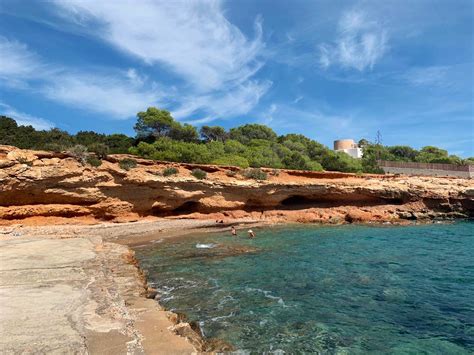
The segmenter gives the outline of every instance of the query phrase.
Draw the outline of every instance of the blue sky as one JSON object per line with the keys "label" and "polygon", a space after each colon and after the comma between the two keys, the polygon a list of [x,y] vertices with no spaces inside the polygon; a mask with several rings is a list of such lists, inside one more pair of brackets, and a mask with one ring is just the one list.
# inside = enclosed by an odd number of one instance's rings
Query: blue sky
{"label": "blue sky", "polygon": [[405,144],[419,148],[425,145],[437,145],[463,157],[474,156],[473,2],[469,0],[321,1],[298,0],[180,1],[87,1],[83,0],[39,1],[2,0],[0,6],[0,113],[14,117],[21,123],[41,128],[58,127],[67,131],[92,130],[107,133],[120,132],[132,135],[136,113],[151,105],[170,110],[178,120],[198,125],[221,125],[227,128],[250,122],[267,124],[280,134],[301,133],[330,146],[337,138],[372,139],[380,129],[384,145]]}

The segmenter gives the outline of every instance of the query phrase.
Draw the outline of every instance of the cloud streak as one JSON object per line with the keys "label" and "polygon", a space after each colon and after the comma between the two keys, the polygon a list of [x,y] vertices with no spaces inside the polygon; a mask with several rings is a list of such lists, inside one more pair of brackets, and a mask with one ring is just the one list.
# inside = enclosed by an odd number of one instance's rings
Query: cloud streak
{"label": "cloud streak", "polygon": [[208,116],[233,116],[250,111],[270,87],[270,81],[253,79],[264,63],[264,43],[262,39],[262,20],[257,16],[254,26],[255,37],[250,40],[235,26],[226,19],[221,1],[216,0],[202,1],[140,1],[139,5],[135,2],[121,1],[117,2],[78,0],[69,1],[55,1],[60,15],[68,21],[77,24],[77,31],[84,31],[92,36],[97,36],[119,50],[139,59],[146,65],[159,66],[174,73],[182,84],[178,84],[183,99],[169,96],[170,100],[178,103],[174,110],[179,118],[201,111]]}
{"label": "cloud streak", "polygon": [[[59,103],[79,108],[83,110],[108,114],[114,118],[123,119],[132,117],[139,111],[149,106],[158,104],[163,94],[154,83],[148,84],[146,78],[142,77],[132,68],[127,71],[111,70],[107,72],[94,70],[88,71],[79,71],[63,66],[47,63],[37,54],[29,50],[25,44],[0,37],[0,50],[2,57],[0,64],[0,81],[6,85],[21,90],[27,90],[33,93],[43,95],[49,99]],[[17,117],[26,117],[24,114]]]}
{"label": "cloud streak", "polygon": [[261,20],[257,18],[255,25],[256,37],[252,40],[248,40],[237,27],[233,25],[225,18],[220,1],[142,1],[138,2],[128,1],[111,2],[106,1],[70,0],[68,1],[56,1],[57,6],[67,11],[71,19],[90,29],[98,24],[100,31],[96,32],[106,41],[118,48],[141,59],[148,64],[162,63],[184,78],[198,88],[205,90],[222,87],[230,83],[240,84],[254,74],[262,66],[259,57],[263,49]]}
{"label": "cloud streak", "polygon": [[93,75],[89,73],[83,73],[65,72],[61,77],[49,82],[40,90],[46,97],[57,102],[67,105],[90,111],[108,114],[119,119],[126,119],[132,117],[139,111],[149,106],[157,105],[159,98],[163,95],[157,90],[147,90],[142,83],[136,82],[136,78],[130,78],[126,74],[104,75]]}
{"label": "cloud streak", "polygon": [[9,41],[6,37],[0,36],[0,51],[2,54],[0,58],[0,78],[10,80],[14,78],[23,78],[27,77],[30,78],[34,75],[35,71],[39,70],[41,66],[39,59],[35,54],[30,51],[26,45],[17,41]]}
{"label": "cloud streak", "polygon": [[324,43],[319,46],[319,64],[324,69],[338,65],[344,68],[355,69],[361,72],[367,69],[373,69],[374,65],[381,59],[388,49],[387,43],[388,39],[387,32],[383,26],[376,21],[369,18],[365,12],[356,10],[352,10],[344,13],[339,21],[336,40],[332,43]]}
{"label": "cloud streak", "polygon": [[12,118],[16,121],[18,125],[26,126],[30,125],[39,130],[45,130],[55,127],[54,123],[45,119],[28,114],[17,110],[11,106],[7,104],[0,102],[0,112],[1,114]]}
{"label": "cloud streak", "polygon": [[225,118],[248,113],[256,106],[260,99],[267,91],[272,84],[270,81],[264,82],[258,82],[250,81],[231,90],[224,92],[212,93],[207,95],[195,96],[190,96],[183,98],[181,104],[173,113],[176,117],[184,119],[193,114],[201,111],[205,117],[195,121],[189,122],[201,123],[208,122],[218,118]]}
{"label": "cloud streak", "polygon": [[51,74],[55,71],[52,67],[45,65],[37,54],[31,51],[26,44],[0,36],[0,82],[9,87],[18,88],[26,88],[28,85],[28,81],[32,81]]}
{"label": "cloud streak", "polygon": [[165,84],[161,78],[143,76],[135,69],[128,70],[85,68],[77,70],[53,63],[49,63],[28,48],[26,44],[0,36],[0,81],[10,87],[41,95],[56,102],[84,110],[106,114],[116,119],[130,118],[148,106],[156,105],[173,111],[178,118],[185,119],[192,115],[202,115],[201,120],[211,120],[224,117],[232,117],[250,112],[272,85],[271,80],[255,80],[254,76],[264,64],[264,43],[262,39],[262,19],[257,17],[254,24],[255,33],[254,38],[248,38],[235,26],[226,19],[220,0],[176,2],[166,1],[117,2],[78,0],[71,0],[66,2],[56,1],[55,11],[67,24],[69,30],[101,39],[117,49],[139,59],[146,66],[162,69],[175,76],[173,88],[164,90]]}
{"label": "cloud streak", "polygon": [[447,81],[448,73],[450,68],[446,66],[432,66],[428,67],[411,68],[401,77],[405,81],[414,86],[441,86],[446,85]]}

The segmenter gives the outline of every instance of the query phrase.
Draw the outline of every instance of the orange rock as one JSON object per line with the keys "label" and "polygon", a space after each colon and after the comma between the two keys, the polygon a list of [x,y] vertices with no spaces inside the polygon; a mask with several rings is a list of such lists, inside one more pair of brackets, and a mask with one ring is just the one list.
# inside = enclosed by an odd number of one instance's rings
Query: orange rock
{"label": "orange rock", "polygon": [[[300,172],[281,169],[278,175],[270,174],[268,180],[258,182],[246,179],[240,174],[228,174],[240,170],[234,167],[204,166],[153,161],[125,155],[112,155],[98,168],[82,164],[64,153],[58,153],[23,150],[7,146],[0,146],[0,224],[35,218],[39,221],[62,219],[78,220],[111,219],[118,221],[130,221],[152,216],[184,217],[188,218],[226,220],[243,218],[279,222],[324,223],[362,222],[449,216],[474,215],[474,180],[452,178],[369,175],[358,176],[351,174],[332,172]],[[128,171],[121,169],[118,162],[126,156],[137,160],[137,167]],[[197,180],[189,174],[197,166],[208,172],[207,179]],[[168,166],[175,166],[180,172],[174,176],[164,177],[158,173]]]}

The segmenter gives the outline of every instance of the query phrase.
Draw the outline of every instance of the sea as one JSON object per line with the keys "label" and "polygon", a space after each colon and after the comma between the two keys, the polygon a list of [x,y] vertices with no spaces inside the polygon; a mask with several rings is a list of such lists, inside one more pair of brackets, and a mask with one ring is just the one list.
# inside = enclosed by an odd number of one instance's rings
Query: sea
{"label": "sea", "polygon": [[262,354],[474,354],[474,221],[403,226],[381,225],[353,225],[331,226],[287,225],[272,227],[254,228],[256,239],[248,239],[244,229],[235,238],[228,232],[207,233],[162,240],[136,249],[136,255],[150,282],[159,292],[158,300],[166,309],[185,314],[189,320],[198,322],[206,338],[218,338],[233,345],[237,353]]}

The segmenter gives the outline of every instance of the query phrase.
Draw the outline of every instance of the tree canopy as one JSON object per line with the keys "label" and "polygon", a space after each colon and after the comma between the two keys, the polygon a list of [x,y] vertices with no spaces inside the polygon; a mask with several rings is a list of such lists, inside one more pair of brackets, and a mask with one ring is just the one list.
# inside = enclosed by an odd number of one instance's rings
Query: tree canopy
{"label": "tree canopy", "polygon": [[223,127],[217,126],[202,126],[200,130],[200,134],[202,138],[205,142],[215,141],[219,141],[224,142],[227,138],[228,140],[228,135],[226,131]]}
{"label": "tree canopy", "polygon": [[169,111],[159,109],[155,107],[150,107],[144,112],[140,112],[136,115],[138,116],[137,122],[134,127],[138,137],[145,137],[152,136],[156,138],[168,135],[175,122]]}
{"label": "tree canopy", "polygon": [[363,138],[359,141],[364,151],[362,159],[355,159],[344,153],[334,151],[318,142],[299,134],[288,134],[279,136],[269,127],[259,124],[247,124],[227,130],[219,126],[202,126],[199,131],[192,125],[176,121],[168,111],[150,107],[146,111],[137,113],[137,121],[135,125],[136,137],[132,137],[122,134],[104,134],[91,131],[80,131],[74,135],[56,128],[39,131],[30,126],[20,126],[11,118],[0,115],[0,144],[13,145],[20,148],[62,151],[80,145],[90,152],[95,152],[99,158],[104,158],[107,154],[128,153],[152,159],[179,162],[230,165],[255,168],[262,167],[303,170],[382,173],[376,160],[413,161],[417,162],[463,164],[474,163],[474,158],[462,159],[454,155],[449,155],[447,151],[433,146],[426,146],[419,150],[406,146],[384,146],[380,144],[373,144]]}
{"label": "tree canopy", "polygon": [[256,124],[245,124],[245,125],[230,129],[229,136],[230,134],[230,138],[238,141],[244,144],[248,144],[253,139],[261,139],[269,141],[276,141],[277,135],[271,128],[264,125]]}

